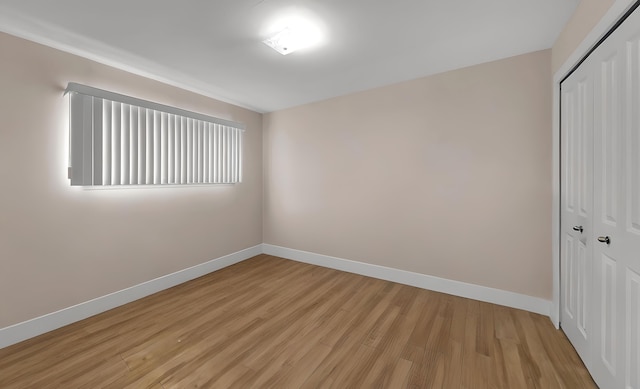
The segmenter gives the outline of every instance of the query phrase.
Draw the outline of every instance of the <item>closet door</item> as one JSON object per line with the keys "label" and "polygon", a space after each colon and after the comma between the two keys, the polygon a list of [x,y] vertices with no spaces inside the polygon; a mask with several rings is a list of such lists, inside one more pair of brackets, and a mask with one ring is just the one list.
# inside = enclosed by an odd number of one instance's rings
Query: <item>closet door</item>
{"label": "closet door", "polygon": [[640,26],[640,16],[637,11],[633,24],[623,26],[623,32],[628,38],[625,42],[625,70],[623,116],[623,127],[624,151],[623,174],[626,185],[623,195],[625,207],[622,232],[624,268],[621,272],[621,288],[626,300],[624,308],[625,312],[624,321],[625,341],[621,351],[625,360],[625,375],[624,379],[626,387],[630,389],[640,389]]}
{"label": "closet door", "polygon": [[587,366],[590,364],[592,331],[591,324],[592,311],[590,305],[592,298],[592,257],[591,253],[593,242],[589,237],[592,233],[592,213],[593,131],[593,77],[590,65],[586,63],[563,82],[561,100],[562,104],[561,115],[562,176],[561,220],[562,242],[561,280],[562,284],[561,297],[561,326]]}
{"label": "closet door", "polygon": [[599,143],[595,150],[595,186],[594,231],[599,242],[594,245],[594,257],[596,261],[595,286],[598,290],[599,319],[596,323],[599,339],[595,346],[594,378],[601,387],[640,389],[640,11],[635,11],[610,38],[597,57],[598,80],[596,84],[596,98],[595,113],[597,122],[596,133]]}
{"label": "closet door", "polygon": [[619,34],[614,34],[594,52],[591,61],[595,63],[594,146],[594,200],[593,247],[594,269],[593,308],[595,312],[594,329],[594,354],[591,372],[598,385],[604,388],[623,388],[621,380],[625,367],[622,352],[624,341],[624,280],[622,271],[625,266],[624,244],[622,236],[626,206],[624,202],[623,144],[622,89],[624,57],[623,45],[617,44]]}
{"label": "closet door", "polygon": [[561,130],[562,142],[561,257],[562,306],[561,325],[600,388],[623,389],[640,389],[640,7],[606,39],[562,85]]}
{"label": "closet door", "polygon": [[594,73],[594,179],[593,240],[594,279],[593,284],[594,336],[591,372],[598,385],[603,388],[640,389],[640,216],[640,89],[640,12],[636,11],[593,53]]}

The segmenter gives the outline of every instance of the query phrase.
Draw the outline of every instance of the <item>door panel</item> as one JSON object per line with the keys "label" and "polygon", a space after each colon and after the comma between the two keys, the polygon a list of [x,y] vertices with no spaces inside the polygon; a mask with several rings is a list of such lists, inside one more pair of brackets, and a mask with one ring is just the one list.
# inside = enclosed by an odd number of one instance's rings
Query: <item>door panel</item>
{"label": "door panel", "polygon": [[579,273],[577,279],[578,284],[577,287],[578,292],[577,297],[577,327],[585,341],[587,340],[587,329],[588,325],[587,314],[589,310],[587,305],[588,301],[586,297],[588,281],[587,277],[588,257],[586,244],[579,240],[578,245],[578,259],[577,270]]}
{"label": "door panel", "polygon": [[587,238],[591,230],[592,211],[593,115],[593,78],[586,67],[575,73],[563,83],[562,94],[562,133],[563,157],[561,162],[563,167],[562,176],[563,195],[561,201],[561,230],[564,236],[564,257],[561,263],[561,274],[563,285],[561,320],[563,329],[585,363],[589,366],[590,322],[591,310],[588,303],[590,301],[592,269],[590,242]]}
{"label": "door panel", "polygon": [[[562,251],[561,266],[562,298],[561,325],[600,387],[615,389],[640,389],[640,9],[638,9],[604,41],[562,85],[561,127],[562,139],[561,215]],[[578,225],[585,226],[582,234],[575,232],[572,227]]]}
{"label": "door panel", "polygon": [[[593,257],[599,259],[599,265],[594,268],[594,288],[597,292],[594,297],[595,315],[599,319],[594,322],[594,353],[592,373],[599,386],[606,388],[622,388],[622,375],[619,361],[623,359],[624,309],[621,292],[624,285],[624,273],[620,273],[624,267],[624,243],[622,238],[623,222],[626,206],[624,202],[623,146],[622,140],[623,130],[622,84],[623,78],[624,50],[620,50],[620,45],[603,45],[594,54],[595,72],[596,76],[594,86],[594,147],[594,207],[593,242]],[[598,237],[609,238],[610,242],[598,242]]]}
{"label": "door panel", "polygon": [[628,268],[626,281],[627,287],[626,328],[627,332],[626,353],[627,362],[626,369],[626,384],[628,389],[640,389],[640,275]]}
{"label": "door panel", "polygon": [[578,174],[577,191],[576,195],[578,202],[578,213],[582,218],[585,223],[591,216],[592,208],[592,175],[593,121],[592,112],[593,108],[592,104],[593,100],[593,82],[590,76],[586,74],[579,79],[577,86],[577,130],[575,142],[578,148],[577,158]]}
{"label": "door panel", "polygon": [[575,320],[575,305],[576,296],[574,284],[575,284],[575,258],[573,253],[574,251],[574,238],[568,234],[565,247],[565,254],[566,262],[564,270],[565,280],[564,285],[565,287],[563,295],[564,299],[564,307],[563,311],[566,315],[567,320],[563,321],[566,324]]}
{"label": "door panel", "polygon": [[626,161],[625,161],[627,189],[626,198],[626,221],[627,231],[640,236],[640,122],[640,37],[636,35],[627,41],[626,48],[627,67],[625,87],[625,102],[626,110],[625,124],[626,130]]}
{"label": "door panel", "polygon": [[621,290],[622,300],[626,303],[623,329],[625,333],[623,358],[626,358],[624,383],[628,389],[640,389],[640,31],[640,27],[626,25],[623,30],[624,35],[628,37],[623,43],[623,49],[625,53],[625,80],[623,84],[624,134],[625,151],[623,168],[626,188],[623,202],[625,206],[624,219],[624,227],[621,232],[621,238],[624,243],[622,251],[624,257],[623,276],[626,283]]}
{"label": "door panel", "polygon": [[619,195],[618,191],[619,181],[619,145],[618,141],[620,129],[619,124],[619,91],[618,80],[620,76],[618,67],[619,61],[617,52],[601,63],[600,95],[598,100],[600,107],[599,125],[602,130],[600,140],[602,153],[599,162],[604,169],[599,185],[602,189],[602,222],[614,227],[617,225]]}
{"label": "door panel", "polygon": [[609,370],[609,374],[615,377],[616,373],[617,351],[617,346],[616,342],[617,338],[617,265],[616,261],[606,255],[602,255],[600,276],[603,278],[600,280],[601,288],[601,305],[600,309],[601,319],[600,344],[600,360],[605,366]]}

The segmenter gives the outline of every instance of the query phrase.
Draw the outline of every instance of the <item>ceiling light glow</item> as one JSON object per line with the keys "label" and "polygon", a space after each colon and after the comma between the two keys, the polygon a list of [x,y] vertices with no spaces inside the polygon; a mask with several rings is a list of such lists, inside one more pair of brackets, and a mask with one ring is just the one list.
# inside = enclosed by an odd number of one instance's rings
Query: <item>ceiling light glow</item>
{"label": "ceiling light glow", "polygon": [[308,21],[301,20],[297,21],[290,21],[285,27],[281,29],[275,34],[262,42],[283,55],[289,54],[299,50],[316,46],[322,42],[322,34],[320,29]]}

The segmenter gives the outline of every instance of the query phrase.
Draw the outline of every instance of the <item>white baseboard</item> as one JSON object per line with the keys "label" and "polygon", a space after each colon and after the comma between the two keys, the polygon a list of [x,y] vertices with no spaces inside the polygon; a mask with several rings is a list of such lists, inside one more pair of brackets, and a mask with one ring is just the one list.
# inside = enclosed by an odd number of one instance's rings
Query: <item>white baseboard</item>
{"label": "white baseboard", "polygon": [[263,253],[288,259],[357,274],[444,293],[505,306],[524,310],[548,316],[550,315],[551,301],[539,298],[502,290],[452,280],[381,266],[354,261],[293,249],[263,243]]}
{"label": "white baseboard", "polygon": [[8,327],[0,329],[0,349],[84,319],[183,283],[263,253],[297,261],[399,283],[458,296],[520,309],[548,316],[550,315],[551,302],[543,299],[492,288],[376,265],[359,262],[298,250],[267,244],[262,244],[179,271],[88,301]]}
{"label": "white baseboard", "polygon": [[258,255],[262,253],[262,245],[258,245],[198,265],[166,275],[110,294],[88,301],[42,316],[4,328],[0,329],[0,349],[22,341],[45,333],[139,299],[199,277]]}

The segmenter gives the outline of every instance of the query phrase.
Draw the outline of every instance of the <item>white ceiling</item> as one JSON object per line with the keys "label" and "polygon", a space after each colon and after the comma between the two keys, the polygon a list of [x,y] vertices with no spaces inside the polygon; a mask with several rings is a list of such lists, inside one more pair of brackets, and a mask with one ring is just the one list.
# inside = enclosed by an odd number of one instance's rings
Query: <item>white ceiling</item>
{"label": "white ceiling", "polygon": [[[234,0],[0,0],[0,30],[58,48],[213,97],[261,112],[268,112],[476,64],[551,47],[580,0]],[[282,56],[260,42],[272,34],[279,20],[297,14],[316,20],[326,34],[325,43],[318,47]]]}

